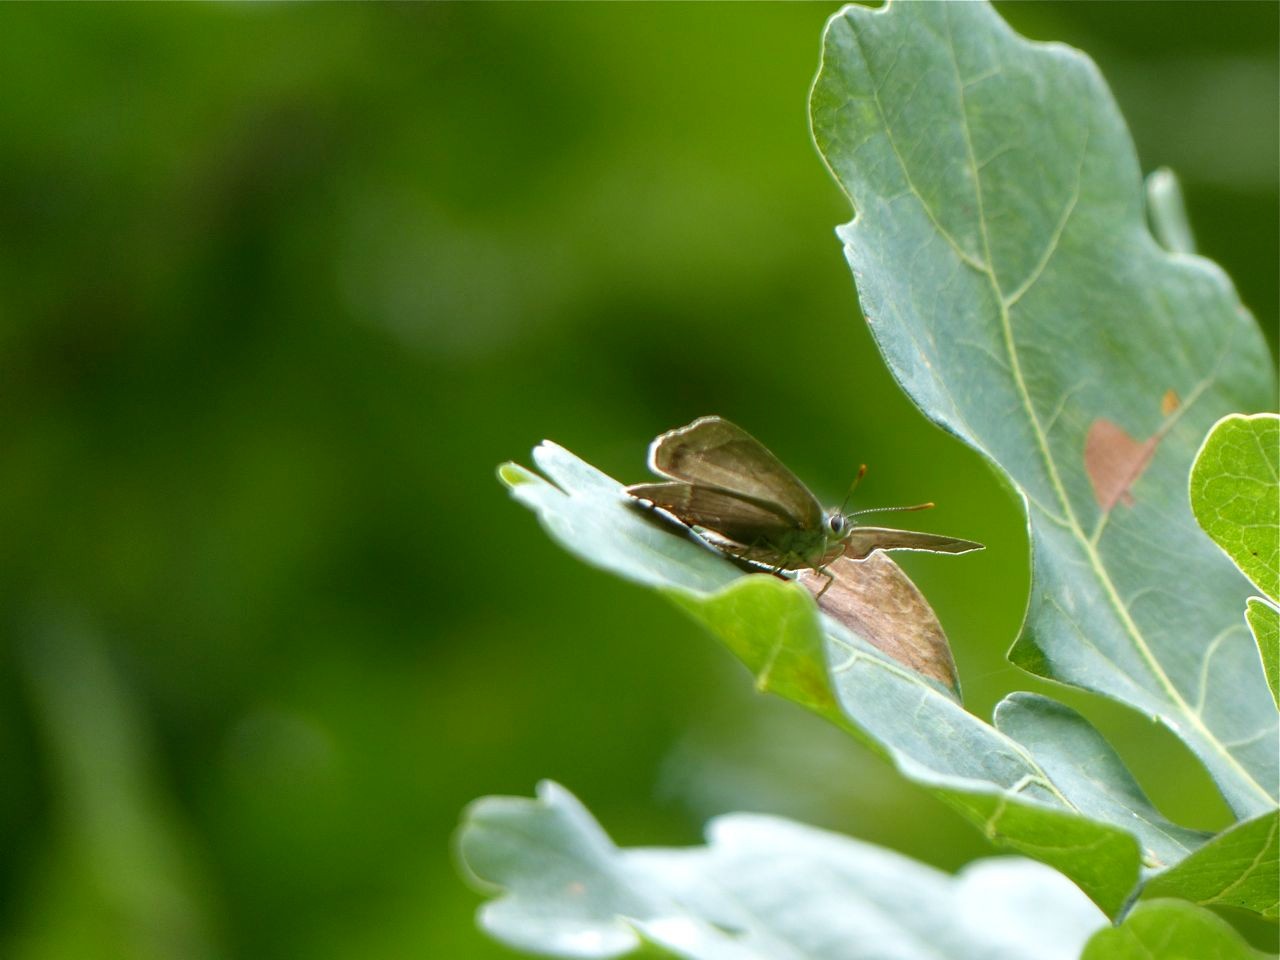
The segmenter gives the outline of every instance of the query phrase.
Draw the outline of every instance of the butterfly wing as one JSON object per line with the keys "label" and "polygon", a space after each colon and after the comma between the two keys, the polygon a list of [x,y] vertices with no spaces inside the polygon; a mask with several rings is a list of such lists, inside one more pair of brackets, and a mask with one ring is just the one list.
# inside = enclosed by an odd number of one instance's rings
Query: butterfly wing
{"label": "butterfly wing", "polygon": [[727,540],[746,545],[771,542],[793,529],[791,518],[776,505],[729,491],[681,482],[635,484],[626,489],[630,495],[648,501],[668,511],[685,523],[702,527],[717,533]]}
{"label": "butterfly wing", "polygon": [[[790,526],[805,530],[816,530],[823,522],[823,508],[806,486],[761,443],[739,427],[717,416],[707,416],[659,436],[650,447],[650,467],[656,474],[699,487],[711,487],[749,503],[774,506],[786,515]],[[716,529],[713,524],[702,524]]]}
{"label": "butterfly wing", "polygon": [[877,550],[908,550],[955,554],[960,554],[985,548],[982,544],[972,541],[922,532],[865,526],[854,526],[844,540],[845,546],[843,555],[854,560],[865,558]]}

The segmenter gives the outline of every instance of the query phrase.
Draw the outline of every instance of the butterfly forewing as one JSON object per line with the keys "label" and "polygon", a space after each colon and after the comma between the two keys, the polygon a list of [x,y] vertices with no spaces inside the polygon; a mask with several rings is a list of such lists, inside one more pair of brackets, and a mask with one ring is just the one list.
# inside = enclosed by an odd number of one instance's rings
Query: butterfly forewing
{"label": "butterfly forewing", "polygon": [[867,557],[876,550],[911,550],[957,554],[983,549],[983,545],[973,541],[914,531],[854,525],[847,535],[844,543],[843,556],[856,560]]}
{"label": "butterfly forewing", "polygon": [[792,529],[792,520],[776,505],[725,490],[679,482],[632,485],[626,489],[630,495],[650,502],[669,511],[684,522],[718,532],[726,539],[743,545],[770,541],[779,531]]}
{"label": "butterfly forewing", "polygon": [[[762,444],[739,427],[717,416],[708,416],[659,436],[650,447],[650,467],[658,474],[696,486],[699,492],[709,487],[756,506],[768,505],[779,512],[797,529],[814,530],[823,522],[823,507],[805,485]],[[739,539],[727,530],[709,523],[693,521]],[[780,518],[773,516],[775,528]]]}

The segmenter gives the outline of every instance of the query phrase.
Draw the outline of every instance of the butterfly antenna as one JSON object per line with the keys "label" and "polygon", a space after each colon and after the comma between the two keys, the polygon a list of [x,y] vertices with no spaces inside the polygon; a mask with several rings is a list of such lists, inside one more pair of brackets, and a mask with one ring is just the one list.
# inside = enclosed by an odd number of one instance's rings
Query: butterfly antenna
{"label": "butterfly antenna", "polygon": [[866,464],[861,464],[841,505],[839,513],[845,514],[845,509],[868,469]]}
{"label": "butterfly antenna", "polygon": [[907,506],[885,507],[869,508],[853,512],[845,515],[851,517],[874,513],[919,511],[934,508],[936,503],[930,502],[920,504]]}

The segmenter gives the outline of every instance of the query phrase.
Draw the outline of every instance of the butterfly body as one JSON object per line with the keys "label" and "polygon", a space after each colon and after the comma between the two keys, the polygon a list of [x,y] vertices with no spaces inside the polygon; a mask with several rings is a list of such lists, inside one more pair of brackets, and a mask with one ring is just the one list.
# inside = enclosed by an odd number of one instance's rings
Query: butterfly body
{"label": "butterfly body", "polygon": [[686,524],[700,528],[709,542],[726,553],[778,570],[822,569],[839,556],[862,560],[876,550],[906,549],[959,553],[982,548],[975,542],[925,533],[859,525],[840,510],[825,510],[808,488],[762,444],[736,425],[717,416],[708,416],[659,436],[650,447],[649,465],[653,472],[669,480],[628,486],[628,494],[661,507]]}

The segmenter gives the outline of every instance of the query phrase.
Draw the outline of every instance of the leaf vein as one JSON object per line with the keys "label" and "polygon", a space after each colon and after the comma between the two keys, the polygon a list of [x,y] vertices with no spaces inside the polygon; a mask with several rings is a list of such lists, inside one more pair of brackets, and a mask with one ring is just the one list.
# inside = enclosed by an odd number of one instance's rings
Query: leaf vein
{"label": "leaf vein", "polygon": [[1277,830],[1277,825],[1280,821],[1276,818],[1272,818],[1266,839],[1248,867],[1234,881],[1223,888],[1214,896],[1199,902],[1201,906],[1221,901],[1244,883],[1257,871],[1276,836]]}
{"label": "leaf vein", "polygon": [[1085,158],[1088,151],[1089,131],[1086,129],[1077,167],[1075,181],[1071,195],[1051,235],[1044,251],[1028,277],[1007,298],[1004,305],[1006,310],[1010,310],[1035,283],[1040,279],[1056,251],[1059,249],[1061,238],[1079,200]]}
{"label": "leaf vein", "polygon": [[1239,626],[1242,630],[1244,625],[1232,625],[1219,632],[1206,647],[1201,664],[1199,675],[1197,697],[1194,711],[1197,716],[1202,716],[1207,698],[1208,678],[1211,661],[1221,645],[1229,635],[1236,631]]}
{"label": "leaf vein", "polygon": [[[923,211],[945,241],[949,244],[960,259],[971,267],[981,272],[986,272],[986,266],[964,250],[957,241],[941,223],[915,184],[905,159],[896,142],[881,100],[879,89],[873,80],[872,86],[873,98],[885,132],[885,137],[899,165],[908,188],[919,202]],[[854,30],[854,36],[859,48],[863,61],[871,72],[871,60],[867,55],[860,33]]]}
{"label": "leaf vein", "polygon": [[[956,53],[951,6],[943,8],[948,32],[948,48],[955,74],[962,125],[969,162],[975,181],[978,224],[983,243],[986,272],[1000,308],[1000,320],[1016,386],[1034,433],[1038,449],[1045,464],[1048,476],[1076,538],[1084,548],[1086,558],[1107,598],[1119,616],[1121,624],[1176,712],[1186,716],[1202,737],[1207,747],[1222,758],[1225,765],[1234,770],[1245,786],[1268,804],[1275,802],[1270,794],[1240,763],[1197,714],[1193,713],[1158,659],[1122,599],[1092,539],[1086,536],[1072,506],[1033,404],[1021,367],[1011,321],[999,281],[991,265],[990,245],[983,203],[983,190],[973,148],[963,84]],[[1190,403],[1174,413],[1182,414]]]}

